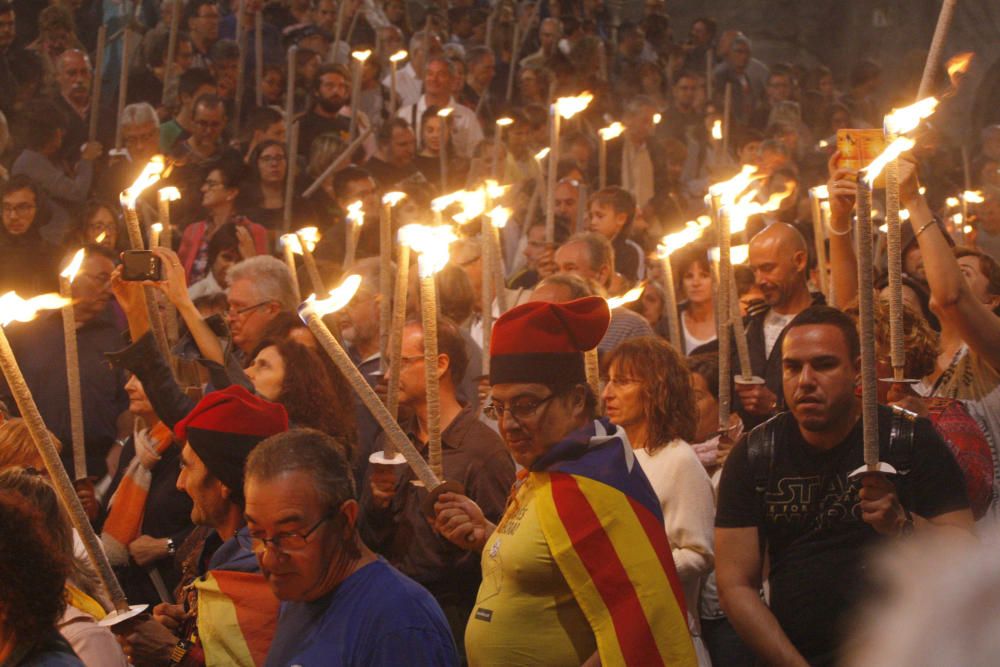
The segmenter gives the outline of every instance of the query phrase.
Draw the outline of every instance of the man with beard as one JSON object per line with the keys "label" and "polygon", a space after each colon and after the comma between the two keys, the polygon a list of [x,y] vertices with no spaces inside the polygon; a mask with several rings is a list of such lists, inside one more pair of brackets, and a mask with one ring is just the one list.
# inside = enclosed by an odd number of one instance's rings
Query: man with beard
{"label": "man with beard", "polygon": [[755,425],[782,409],[781,341],[786,327],[796,315],[815,303],[823,303],[822,294],[812,294],[809,290],[807,280],[808,251],[805,239],[793,226],[783,223],[775,223],[752,237],[749,246],[749,263],[767,307],[754,312],[745,325],[753,374],[766,380],[764,385],[736,384],[736,391],[740,401],[739,411],[745,423]]}
{"label": "man with beard", "polygon": [[[783,391],[788,410],[758,427],[729,454],[719,486],[715,544],[717,580],[722,606],[737,632],[764,664],[824,666],[836,664],[851,613],[873,582],[866,575],[866,557],[871,549],[915,532],[962,535],[973,526],[959,466],[929,421],[897,409],[878,407],[879,459],[894,466],[900,475],[868,474],[853,479],[850,473],[864,464],[861,401],[854,390],[860,369],[860,345],[855,323],[845,313],[824,305],[802,310],[787,327],[781,347]],[[769,559],[770,604],[759,595],[765,554]]]}
{"label": "man with beard", "polygon": [[[321,67],[317,73],[314,93],[315,105],[300,120],[299,155],[308,155],[313,142],[320,134],[331,133],[339,135],[345,142],[349,141],[350,121],[352,111],[349,105],[350,95],[351,75],[344,65],[329,64]],[[358,132],[364,131],[370,125],[367,116],[358,111]],[[375,147],[374,138],[370,137],[364,144],[366,154],[374,153]]]}

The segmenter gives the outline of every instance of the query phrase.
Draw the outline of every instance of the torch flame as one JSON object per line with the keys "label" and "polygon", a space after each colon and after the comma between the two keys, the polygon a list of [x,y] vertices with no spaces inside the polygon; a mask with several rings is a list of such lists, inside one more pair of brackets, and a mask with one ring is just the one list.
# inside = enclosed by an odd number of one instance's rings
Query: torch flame
{"label": "torch flame", "polygon": [[946,200],[946,205],[951,208],[959,206],[960,202],[957,197],[948,197]]}
{"label": "torch flame", "polygon": [[371,56],[372,52],[370,49],[354,51],[351,54],[354,59],[360,61],[358,62],[363,63]]}
{"label": "torch flame", "polygon": [[158,194],[160,201],[175,201],[181,199],[181,194],[177,187],[171,186],[167,186],[159,189]]}
{"label": "torch flame", "polygon": [[382,198],[382,203],[391,207],[394,207],[407,196],[406,193],[398,191],[393,191],[391,192],[387,192]]}
{"label": "torch flame", "polygon": [[906,107],[895,109],[884,118],[884,126],[886,134],[895,135],[902,135],[911,132],[918,127],[921,121],[933,115],[939,102],[936,97],[928,97]]}
{"label": "torch flame", "polygon": [[102,231],[95,239],[95,243],[99,244],[103,243],[107,236],[106,232]]}
{"label": "torch flame", "polygon": [[[315,226],[310,226],[299,229],[296,233],[297,238],[301,241],[310,252],[314,250],[320,238],[318,230]],[[301,254],[301,248],[299,254]]]}
{"label": "torch flame", "polygon": [[809,188],[815,198],[821,200],[825,200],[829,199],[829,193],[827,185],[822,185]]}
{"label": "torch flame", "polygon": [[618,121],[614,121],[609,126],[602,128],[598,131],[601,137],[604,141],[608,141],[618,137],[624,132],[624,125]]}
{"label": "torch flame", "polygon": [[82,248],[77,251],[68,266],[60,273],[60,277],[67,279],[71,284],[73,281],[81,266],[84,259],[84,249]]}
{"label": "torch flame", "polygon": [[363,202],[360,199],[347,206],[347,213],[345,217],[358,227],[362,226],[364,222]]}
{"label": "torch flame", "polygon": [[974,52],[963,52],[949,58],[946,64],[946,69],[952,85],[957,85],[957,81],[968,69],[974,57]]}
{"label": "torch flame", "polygon": [[351,274],[344,279],[341,284],[329,292],[328,298],[318,301],[315,294],[310,296],[302,307],[309,310],[321,317],[338,311],[350,303],[357,291],[362,281],[361,276],[357,274]]}
{"label": "torch flame", "polygon": [[154,232],[159,233],[157,234],[162,233],[163,229],[163,227],[162,223],[156,222],[158,223],[153,223],[151,226],[151,230]]}
{"label": "torch flame", "polygon": [[399,229],[400,242],[406,244],[419,254],[418,265],[420,277],[425,278],[431,276],[442,269],[449,262],[449,245],[458,239],[450,226],[445,225],[431,226],[416,224],[408,224]]}
{"label": "torch flame", "polygon": [[468,191],[459,191],[456,195],[456,200],[461,205],[463,210],[452,218],[461,224],[464,224],[473,220],[483,214],[486,209],[486,195],[485,188],[481,187],[474,190]]}
{"label": "torch flame", "polygon": [[432,210],[440,212],[457,202],[464,193],[464,190],[461,190],[439,196],[431,201]]}
{"label": "torch flame", "polygon": [[550,151],[550,147],[545,147],[539,151],[534,155],[534,159],[539,162],[547,157]]}
{"label": "torch flame", "polygon": [[713,140],[719,141],[723,139],[722,130],[722,124],[721,120],[716,119],[713,123],[711,134]]}
{"label": "torch flame", "polygon": [[441,118],[446,118],[451,115],[454,110],[452,107],[446,107],[439,110],[436,115]]}
{"label": "torch flame", "polygon": [[661,242],[658,246],[658,256],[662,259],[668,257],[678,250],[692,243],[700,238],[710,223],[710,219],[702,220],[700,219],[696,221],[689,221],[685,227],[681,231],[666,235],[662,237]]}
{"label": "torch flame", "polygon": [[43,294],[26,300],[18,296],[13,290],[0,297],[0,326],[6,326],[14,321],[25,322],[32,321],[40,310],[51,310],[60,308],[71,303],[71,299],[66,299],[55,293]]}
{"label": "torch flame", "polygon": [[654,114],[652,119],[654,125],[658,125],[662,120],[662,114],[658,112]]}
{"label": "torch flame", "polygon": [[500,127],[505,127],[510,125],[514,122],[512,118],[506,117],[502,117],[495,120],[496,124]]}
{"label": "torch flame", "polygon": [[737,197],[747,189],[754,180],[757,180],[762,177],[756,176],[757,167],[750,165],[745,165],[739,173],[729,180],[714,184],[709,187],[709,193],[714,197],[719,197],[722,201],[723,206],[730,205],[736,201]]}
{"label": "torch flame", "polygon": [[589,92],[585,92],[575,97],[562,97],[557,99],[554,106],[557,113],[565,119],[569,119],[586,109],[593,99],[593,95]]}
{"label": "torch flame", "polygon": [[124,207],[134,210],[136,201],[143,191],[158,182],[164,169],[164,159],[162,155],[155,155],[149,161],[132,184],[121,193],[121,202]]}
{"label": "torch flame", "polygon": [[390,56],[389,60],[394,63],[400,62],[408,56],[408,52],[405,50],[399,50]]}
{"label": "torch flame", "polygon": [[491,199],[497,199],[501,197],[506,193],[510,186],[501,186],[496,180],[488,179],[484,181],[486,193]]}
{"label": "torch flame", "polygon": [[887,164],[898,158],[901,154],[909,150],[915,145],[915,141],[906,137],[900,137],[895,140],[863,170],[865,174],[864,179],[869,186],[872,186],[879,175]]}
{"label": "torch flame", "polygon": [[[741,245],[731,246],[730,251],[730,258],[731,264],[736,265],[743,264],[748,260],[749,247],[748,243]],[[718,264],[720,260],[720,247],[715,247],[710,250],[710,256],[713,262]]]}
{"label": "torch flame", "polygon": [[985,199],[980,191],[967,191],[969,190],[963,192],[962,196],[964,200],[968,203],[972,203],[977,204],[984,203]]}
{"label": "torch flame", "polygon": [[783,191],[771,194],[766,202],[762,203],[754,201],[760,189],[751,190],[734,204],[729,207],[731,213],[730,224],[730,233],[738,233],[744,231],[749,217],[753,215],[767,213],[778,209],[783,201],[793,193],[795,187],[794,182],[788,182]]}
{"label": "torch flame", "polygon": [[493,226],[499,229],[504,228],[511,216],[511,209],[504,207],[498,206],[489,211],[487,215],[490,219]]}
{"label": "torch flame", "polygon": [[287,234],[283,234],[280,238],[280,241],[283,247],[289,247],[293,253],[301,256],[303,253],[302,247],[298,236],[292,232]]}
{"label": "torch flame", "polygon": [[607,301],[609,309],[614,309],[619,308],[640,298],[645,288],[645,283],[643,282],[629,290],[621,296],[608,298]]}

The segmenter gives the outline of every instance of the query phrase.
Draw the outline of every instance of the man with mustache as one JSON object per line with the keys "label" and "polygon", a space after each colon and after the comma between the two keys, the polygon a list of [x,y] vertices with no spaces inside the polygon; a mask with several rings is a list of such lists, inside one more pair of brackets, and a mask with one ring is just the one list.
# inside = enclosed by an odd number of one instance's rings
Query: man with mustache
{"label": "man with mustache", "polygon": [[[961,535],[973,526],[959,466],[928,420],[895,408],[878,407],[879,459],[892,465],[900,474],[851,474],[864,463],[861,401],[855,390],[860,370],[860,343],[854,321],[838,309],[816,305],[798,314],[787,327],[781,349],[783,392],[788,409],[751,432],[730,454],[721,477],[716,522],[716,573],[722,607],[743,640],[765,664],[826,666],[836,664],[847,622],[871,583],[866,576],[866,557],[871,549],[913,532],[948,531]],[[769,559],[770,604],[759,596],[765,554]]]}
{"label": "man with mustache", "polygon": [[[795,227],[784,223],[775,223],[758,233],[750,240],[748,264],[754,273],[756,285],[763,295],[766,307],[755,311],[745,324],[753,374],[766,380],[764,385],[736,384],[735,388],[740,402],[738,409],[747,426],[756,425],[782,408],[781,393],[781,341],[785,328],[797,314],[816,303],[823,303],[822,294],[811,294],[807,283],[808,253],[806,241]],[[738,369],[735,344],[732,349],[734,362],[732,368]]]}
{"label": "man with mustache", "polygon": [[[336,134],[346,143],[350,141],[350,121],[353,111],[350,107],[351,85],[351,75],[347,67],[337,64],[327,64],[319,68],[316,79],[313,108],[300,119],[299,155],[308,155],[313,142],[320,134],[331,133]],[[370,123],[366,114],[358,110],[358,133],[362,132],[368,128]],[[370,136],[363,144],[366,156],[375,152],[375,138]]]}

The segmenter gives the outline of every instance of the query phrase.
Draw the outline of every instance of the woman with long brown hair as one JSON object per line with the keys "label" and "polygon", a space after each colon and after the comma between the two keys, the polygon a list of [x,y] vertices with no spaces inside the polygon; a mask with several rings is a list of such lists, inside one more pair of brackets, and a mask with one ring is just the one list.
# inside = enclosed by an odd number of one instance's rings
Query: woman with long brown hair
{"label": "woman with long brown hair", "polygon": [[629,339],[616,347],[607,357],[608,380],[603,393],[607,415],[611,422],[625,430],[637,460],[648,478],[661,504],[666,532],[672,548],[672,554],[685,595],[689,624],[701,665],[709,664],[707,652],[700,638],[698,603],[702,584],[713,568],[713,527],[715,510],[714,495],[708,476],[688,442],[695,437],[697,413],[690,374],[682,358],[669,343],[656,336]]}

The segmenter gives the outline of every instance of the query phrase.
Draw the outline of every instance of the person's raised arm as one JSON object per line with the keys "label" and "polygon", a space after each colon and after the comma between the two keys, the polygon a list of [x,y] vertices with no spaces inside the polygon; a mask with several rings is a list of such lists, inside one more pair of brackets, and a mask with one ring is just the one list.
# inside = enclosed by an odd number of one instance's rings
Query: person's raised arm
{"label": "person's raised arm", "polygon": [[901,159],[899,174],[901,203],[910,211],[910,220],[921,254],[935,309],[944,327],[953,327],[965,343],[985,361],[996,369],[1000,369],[1000,319],[992,311],[990,305],[982,301],[973,293],[940,225],[936,224],[928,204],[918,189],[915,163],[908,159]]}
{"label": "person's raised arm", "polygon": [[760,596],[762,561],[759,544],[757,527],[742,527],[738,528],[717,528],[715,532],[716,574],[721,605],[735,630],[764,664],[777,666],[808,667],[807,663],[788,638],[775,617]]}
{"label": "person's raised arm", "polygon": [[203,357],[224,367],[225,362],[223,349],[215,333],[202,317],[189,296],[184,269],[176,253],[164,247],[155,247],[152,252],[162,260],[164,281],[154,283],[166,296],[175,307],[184,321]]}
{"label": "person's raised arm", "polygon": [[830,304],[841,309],[856,298],[858,290],[858,269],[852,234],[852,212],[854,208],[857,190],[857,171],[837,166],[840,155],[839,151],[833,154],[828,163],[830,178],[828,185],[830,210],[829,231],[831,282],[835,303]]}
{"label": "person's raised arm", "polygon": [[122,265],[114,269],[111,279],[111,285],[112,291],[127,319],[130,337],[133,342],[140,340],[150,330],[150,326],[143,296],[142,284],[131,281],[125,281],[122,277]]}

